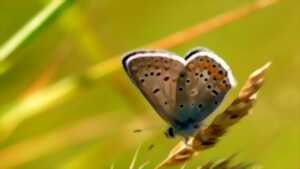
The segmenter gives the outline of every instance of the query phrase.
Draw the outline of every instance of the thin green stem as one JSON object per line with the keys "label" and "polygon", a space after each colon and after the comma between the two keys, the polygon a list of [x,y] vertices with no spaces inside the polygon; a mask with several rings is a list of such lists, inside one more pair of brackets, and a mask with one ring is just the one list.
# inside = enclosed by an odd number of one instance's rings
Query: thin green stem
{"label": "thin green stem", "polygon": [[6,60],[14,51],[22,46],[36,35],[44,26],[48,24],[57,16],[61,13],[61,11],[72,4],[73,0],[53,0],[32,19],[26,24],[13,36],[5,43],[0,47],[0,62],[2,62]]}

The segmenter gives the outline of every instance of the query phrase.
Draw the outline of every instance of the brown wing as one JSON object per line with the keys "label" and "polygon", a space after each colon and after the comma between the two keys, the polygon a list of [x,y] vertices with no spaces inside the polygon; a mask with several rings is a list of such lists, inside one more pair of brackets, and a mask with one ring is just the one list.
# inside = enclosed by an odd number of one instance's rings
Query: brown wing
{"label": "brown wing", "polygon": [[164,51],[136,51],[126,55],[123,60],[123,64],[125,69],[129,76],[142,93],[157,112],[162,118],[171,124],[173,123],[172,120],[175,114],[176,96],[176,92],[178,76],[184,69],[184,59],[174,54]]}
{"label": "brown wing", "polygon": [[216,108],[220,105],[226,95],[235,83],[231,71],[227,65],[222,59],[212,52],[206,49],[200,48],[201,49],[196,49],[190,52],[186,58],[185,71],[181,73],[180,77],[178,81],[177,98],[176,106],[179,112],[176,113],[176,119],[181,119],[181,121],[188,121],[188,119],[193,119],[189,121],[195,121],[199,122],[206,118],[210,113],[214,112]]}

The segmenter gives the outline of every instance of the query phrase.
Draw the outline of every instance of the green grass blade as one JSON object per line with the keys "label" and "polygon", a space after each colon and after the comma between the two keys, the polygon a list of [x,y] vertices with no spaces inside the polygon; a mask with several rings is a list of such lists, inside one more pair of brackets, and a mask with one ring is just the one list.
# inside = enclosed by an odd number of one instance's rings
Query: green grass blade
{"label": "green grass blade", "polygon": [[139,146],[136,151],[133,158],[129,167],[129,169],[134,169],[137,159],[141,146]]}
{"label": "green grass blade", "polygon": [[48,24],[65,9],[72,4],[73,0],[54,0],[51,2],[26,24],[14,35],[5,43],[1,46],[0,51],[0,63],[7,59],[14,51],[25,44],[36,35],[37,32],[41,31],[42,28]]}
{"label": "green grass blade", "polygon": [[34,93],[33,94],[23,98],[16,102],[6,109],[4,114],[0,113],[0,130],[2,134],[2,138],[9,134],[21,121],[30,117],[43,110],[45,110],[50,107],[59,104],[59,102],[64,100],[68,98],[72,92],[78,89],[80,82],[78,82],[76,78],[69,77],[51,86]]}

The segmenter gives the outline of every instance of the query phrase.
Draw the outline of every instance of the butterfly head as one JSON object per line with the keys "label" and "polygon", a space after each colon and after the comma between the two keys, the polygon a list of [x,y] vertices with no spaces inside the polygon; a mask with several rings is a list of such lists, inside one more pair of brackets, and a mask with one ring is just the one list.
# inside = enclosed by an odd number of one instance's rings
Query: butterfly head
{"label": "butterfly head", "polygon": [[186,138],[192,136],[197,132],[199,128],[199,124],[198,124],[195,122],[189,121],[185,121],[187,122],[182,122],[179,124],[175,126],[169,128],[165,131],[165,135],[169,138],[173,138],[177,136],[178,135],[182,136]]}
{"label": "butterfly head", "polygon": [[173,127],[169,127],[165,132],[166,137],[169,138],[175,138],[176,134],[174,128]]}

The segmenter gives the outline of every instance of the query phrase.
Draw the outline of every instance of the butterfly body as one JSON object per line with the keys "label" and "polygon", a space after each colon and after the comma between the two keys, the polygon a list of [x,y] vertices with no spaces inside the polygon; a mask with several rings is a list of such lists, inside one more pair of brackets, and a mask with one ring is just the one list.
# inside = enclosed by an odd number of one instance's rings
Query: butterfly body
{"label": "butterfly body", "polygon": [[194,135],[201,125],[202,121],[217,108],[224,98],[227,93],[234,85],[234,79],[230,69],[222,59],[212,52],[203,48],[199,48],[193,50],[187,54],[186,58],[184,59],[170,52],[158,50],[144,50],[131,52],[124,57],[123,61],[123,65],[129,77],[140,90],[145,97],[160,116],[172,126],[167,131],[167,135],[171,136],[180,135],[186,138]]}

